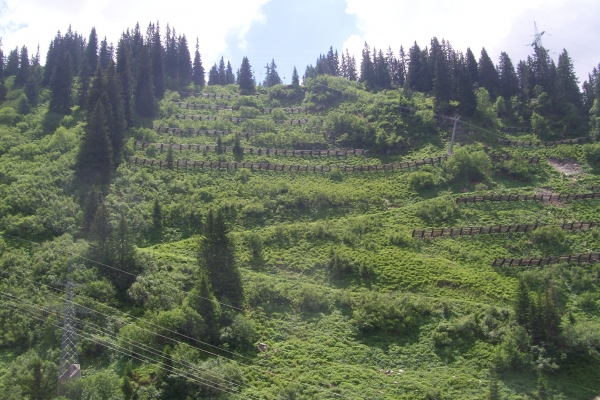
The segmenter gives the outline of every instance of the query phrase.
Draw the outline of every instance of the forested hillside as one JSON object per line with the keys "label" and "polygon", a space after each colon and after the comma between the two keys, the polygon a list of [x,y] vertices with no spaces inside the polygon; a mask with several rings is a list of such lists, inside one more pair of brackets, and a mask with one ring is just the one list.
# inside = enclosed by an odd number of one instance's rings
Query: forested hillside
{"label": "forested hillside", "polygon": [[[433,37],[429,46],[383,52],[366,44],[360,58],[331,48],[300,76],[294,67],[291,86],[283,84],[273,59],[260,82],[250,60],[224,61],[205,69],[197,42],[193,51],[187,37],[169,26],[162,32],[157,22],[143,34],[138,26],[124,33],[115,47],[93,29],[87,38],[75,32],[58,33],[48,49],[44,65],[24,47],[0,54],[0,391],[5,399],[281,399],[591,399],[600,394],[600,118],[600,76],[595,68],[580,87],[566,49],[555,64],[544,47],[534,46],[530,58],[515,63],[503,52],[496,66],[484,48],[478,60],[469,48],[464,53]],[[82,376],[68,377],[77,363]]]}

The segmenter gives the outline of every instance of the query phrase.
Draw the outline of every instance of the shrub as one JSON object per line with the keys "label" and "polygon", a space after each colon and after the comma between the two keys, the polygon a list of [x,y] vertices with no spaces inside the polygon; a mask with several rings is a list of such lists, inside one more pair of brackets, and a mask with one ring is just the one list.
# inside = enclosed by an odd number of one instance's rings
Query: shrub
{"label": "shrub", "polygon": [[259,116],[260,112],[257,108],[245,106],[240,106],[239,111],[239,116],[243,118],[251,118],[249,119],[255,118]]}
{"label": "shrub", "polygon": [[224,328],[220,337],[221,341],[227,343],[234,348],[238,348],[238,349],[251,347],[257,341],[257,333],[253,321],[240,314],[239,314],[234,317],[232,324],[228,327]]}
{"label": "shrub", "polygon": [[401,247],[407,247],[413,244],[413,240],[410,235],[406,233],[402,233],[394,232],[388,238],[388,240],[389,244]]}
{"label": "shrub", "polygon": [[583,148],[586,155],[586,157],[589,163],[596,166],[600,165],[600,143],[594,143],[592,144],[586,144]]}
{"label": "shrub", "polygon": [[65,153],[70,150],[74,148],[77,144],[79,139],[77,135],[73,130],[69,130],[61,126],[54,132],[48,145],[48,149],[57,150],[62,153]]}
{"label": "shrub", "polygon": [[563,247],[566,236],[564,231],[560,227],[556,226],[544,226],[536,229],[533,233],[533,238],[534,242],[543,245],[551,247]]}
{"label": "shrub", "polygon": [[7,107],[0,109],[0,123],[6,124],[8,125],[12,125],[20,121],[21,121],[22,117],[16,112],[14,108],[10,107]]}
{"label": "shrub", "polygon": [[420,190],[429,189],[434,186],[434,176],[432,173],[424,171],[416,171],[409,174],[408,179],[410,184],[416,189]]}
{"label": "shrub", "polygon": [[531,337],[522,326],[516,326],[507,332],[502,342],[496,347],[493,362],[499,371],[508,370],[516,371],[520,368],[530,366],[532,362],[531,351]]}
{"label": "shrub", "polygon": [[18,101],[17,106],[17,112],[22,115],[27,114],[31,111],[31,107],[29,103],[25,94],[21,94]]}
{"label": "shrub", "polygon": [[477,325],[473,315],[466,315],[452,322],[440,322],[433,335],[434,343],[437,345],[448,345],[458,338],[470,338],[477,332]]}
{"label": "shrub", "polygon": [[329,308],[329,302],[325,293],[321,290],[314,286],[306,286],[302,288],[298,297],[298,304],[303,310],[311,312],[326,312]]}
{"label": "shrub", "polygon": [[537,113],[533,112],[531,119],[531,125],[533,133],[536,134],[539,139],[544,141],[547,140],[552,140],[556,138],[556,135],[551,131],[550,126],[550,121]]}
{"label": "shrub", "polygon": [[329,174],[330,180],[334,182],[342,182],[344,178],[344,174],[340,170],[336,169]]}
{"label": "shrub", "polygon": [[459,208],[454,200],[448,197],[441,197],[419,203],[416,209],[416,214],[425,221],[438,222],[446,221],[457,216],[459,213]]}
{"label": "shrub", "polygon": [[492,164],[487,154],[478,146],[464,146],[456,149],[453,156],[449,159],[445,165],[445,170],[450,179],[455,180],[465,179],[473,181],[476,180],[486,180],[492,171]]}
{"label": "shrub", "polygon": [[281,109],[277,108],[279,109],[274,109],[271,114],[274,121],[279,120],[283,120],[287,119],[286,113]]}
{"label": "shrub", "polygon": [[505,160],[498,165],[498,170],[502,173],[512,178],[516,179],[520,181],[526,181],[530,180],[532,168],[531,164],[522,158],[514,158],[509,160]]}

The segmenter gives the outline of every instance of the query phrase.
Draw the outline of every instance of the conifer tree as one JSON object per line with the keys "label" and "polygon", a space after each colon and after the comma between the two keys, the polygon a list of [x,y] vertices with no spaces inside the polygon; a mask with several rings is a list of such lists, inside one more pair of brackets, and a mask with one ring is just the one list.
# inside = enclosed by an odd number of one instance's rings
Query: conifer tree
{"label": "conifer tree", "polygon": [[104,88],[107,95],[112,117],[108,122],[109,128],[109,137],[111,145],[113,166],[118,166],[121,161],[125,138],[125,133],[127,126],[124,110],[124,103],[121,95],[122,91],[114,62],[111,60],[108,65],[104,77]]}
{"label": "conifer tree", "polygon": [[5,60],[4,53],[2,49],[1,48],[2,43],[0,39],[0,83],[2,83],[4,82],[4,78]]}
{"label": "conifer tree", "polygon": [[106,69],[113,56],[111,49],[108,44],[106,36],[105,36],[103,40],[101,41],[98,59],[99,61],[99,65],[100,65],[102,69]]}
{"label": "conifer tree", "polygon": [[360,82],[364,83],[367,89],[372,89],[375,84],[375,79],[374,66],[370,54],[370,50],[368,45],[365,41],[364,47],[362,51]]}
{"label": "conifer tree", "polygon": [[564,104],[572,104],[578,111],[582,105],[581,93],[579,89],[579,85],[574,71],[574,67],[571,59],[566,49],[563,49],[563,52],[559,55],[557,71],[557,77],[556,81],[558,102]]}
{"label": "conifer tree", "polygon": [[230,63],[228,60],[226,70],[226,84],[235,84],[235,77]]}
{"label": "conifer tree", "polygon": [[558,344],[562,332],[560,324],[561,324],[561,318],[559,312],[559,307],[557,303],[557,297],[556,288],[552,285],[545,290],[543,304],[543,308],[542,312],[544,324],[543,325],[545,340],[546,343]]}
{"label": "conifer tree", "polygon": [[238,135],[236,135],[236,136],[233,148],[233,153],[236,158],[239,159],[242,157],[243,157],[243,149],[241,145],[240,139]]}
{"label": "conifer tree", "polygon": [[216,64],[214,64],[211,68],[209,72],[209,73],[208,85],[218,85],[219,83],[219,76],[218,69]]}
{"label": "conifer tree", "polygon": [[70,114],[72,105],[72,97],[71,93],[73,81],[71,57],[69,53],[65,52],[61,61],[55,65],[52,74],[50,81],[51,96],[50,97],[49,111],[59,114]]}
{"label": "conifer tree", "polygon": [[406,81],[409,87],[413,90],[419,91],[423,91],[422,85],[421,83],[423,79],[421,78],[423,67],[421,64],[421,49],[415,41],[414,44],[409,50],[409,60],[408,69],[406,77]]}
{"label": "conifer tree", "polygon": [[266,73],[265,80],[263,84],[266,87],[270,87],[282,83],[281,79],[277,71],[277,67],[274,61],[274,59],[272,59],[271,63],[266,65]]}
{"label": "conifer tree", "polygon": [[178,74],[177,59],[177,42],[176,38],[175,29],[171,30],[171,29],[167,23],[165,38],[165,70],[166,76],[173,80],[177,79]]}
{"label": "conifer tree", "polygon": [[525,282],[523,279],[520,279],[518,285],[516,298],[515,309],[515,313],[516,319],[518,324],[524,327],[528,327],[528,314],[530,310],[530,296],[529,291]]}
{"label": "conifer tree", "polygon": [[[94,76],[92,78],[88,88],[85,103],[86,117],[89,121],[90,116],[94,111],[95,106],[105,92],[103,71],[99,64]],[[106,110],[107,104],[103,104]]]}
{"label": "conifer tree", "polygon": [[104,202],[105,201],[101,201],[97,209],[89,231],[90,247],[90,255],[92,259],[97,260],[103,263],[107,263],[111,261],[109,256],[111,255],[109,241],[112,232],[112,228],[109,221],[109,214]]}
{"label": "conifer tree", "polygon": [[187,40],[185,35],[179,37],[177,48],[177,54],[178,76],[179,81],[180,85],[184,87],[188,86],[191,82],[192,78],[192,68],[191,55],[188,47]]}
{"label": "conifer tree", "polygon": [[169,169],[173,169],[173,156],[172,143],[170,139],[169,141],[167,150],[166,161],[168,170]]}
{"label": "conifer tree", "polygon": [[382,89],[388,89],[391,85],[391,78],[390,71],[387,58],[385,58],[382,51],[380,50],[378,55],[377,62],[377,86]]}
{"label": "conifer tree", "polygon": [[218,84],[222,86],[226,84],[226,73],[224,59],[225,58],[221,57],[218,67]]}
{"label": "conifer tree", "polygon": [[22,46],[20,54],[20,63],[19,67],[14,83],[16,87],[23,87],[28,79],[30,74],[30,64],[27,47]]}
{"label": "conifer tree", "polygon": [[152,75],[152,69],[150,59],[149,50],[146,45],[142,47],[135,92],[135,109],[138,114],[143,117],[152,118],[155,112],[154,99],[154,91]]}
{"label": "conifer tree", "polygon": [[498,73],[494,65],[485,48],[482,48],[481,55],[478,66],[479,80],[479,84],[488,91],[493,100],[498,94],[499,84]]}
{"label": "conifer tree", "polygon": [[202,88],[205,84],[205,71],[201,60],[201,56],[199,50],[199,41],[197,37],[195,53],[193,65],[193,72],[192,79],[194,84]]}
{"label": "conifer tree", "polygon": [[82,67],[80,74],[81,85],[79,91],[79,104],[82,108],[86,108],[87,97],[88,97],[87,93],[91,79],[96,72],[98,65],[98,40],[95,28],[93,26],[84,53],[84,57]]}
{"label": "conifer tree", "polygon": [[436,108],[441,111],[444,112],[450,100],[451,94],[451,84],[450,80],[449,69],[444,51],[440,49],[436,54],[434,85],[433,91],[434,93]]}
{"label": "conifer tree", "polygon": [[499,65],[500,94],[508,103],[512,97],[518,94],[519,87],[518,86],[518,80],[517,75],[515,71],[514,66],[510,58],[506,52],[502,52],[500,56]]}
{"label": "conifer tree", "polygon": [[[111,245],[111,252],[118,269],[132,273],[135,273],[135,250],[127,222],[125,213],[121,210],[119,221],[119,225],[114,235]],[[111,279],[121,296],[124,296],[127,290],[136,278],[130,275],[125,276],[117,271],[112,270]]]}
{"label": "conifer tree", "polygon": [[97,185],[104,192],[110,182],[111,168],[112,163],[111,158],[108,123],[104,106],[109,101],[105,93],[102,98],[98,100],[90,117],[86,129],[86,133],[80,146],[75,165],[75,175],[80,184],[86,187],[92,187]]}
{"label": "conifer tree", "polygon": [[186,301],[188,306],[198,313],[202,318],[206,326],[206,331],[203,333],[208,337],[208,341],[213,343],[217,341],[219,332],[219,325],[220,309],[219,304],[215,298],[211,288],[209,280],[205,272],[200,272],[199,276],[194,287],[188,295]]}
{"label": "conifer tree", "polygon": [[153,35],[151,49],[152,71],[154,90],[155,97],[160,99],[163,98],[165,91],[165,77],[164,54],[160,34],[160,29],[158,21]]}
{"label": "conifer tree", "polygon": [[123,101],[124,116],[127,126],[130,127],[133,125],[132,117],[133,111],[132,103],[133,85],[133,81],[131,69],[131,54],[124,38],[122,37],[119,41],[117,48],[117,59],[116,70],[119,79],[121,90],[121,94]]}
{"label": "conifer tree", "polygon": [[206,228],[205,237],[201,244],[199,254],[199,261],[201,266],[206,270],[216,296],[221,302],[228,301],[234,306],[241,307],[243,299],[243,290],[240,273],[235,263],[233,244],[228,236],[228,230],[222,209],[215,215],[211,208],[208,214],[205,225]]}
{"label": "conifer tree", "polygon": [[350,59],[350,57],[347,48],[346,51],[347,62],[348,74],[348,79],[351,81],[356,81],[358,80],[357,69],[356,61],[353,55]]}
{"label": "conifer tree", "polygon": [[296,68],[294,65],[291,82],[292,86],[297,87],[300,85],[298,73]]}
{"label": "conifer tree", "polygon": [[6,64],[5,73],[5,77],[17,75],[17,74],[19,70],[19,52],[18,47],[9,52],[9,53]]}
{"label": "conifer tree", "polygon": [[152,226],[154,237],[159,238],[162,232],[162,224],[163,220],[162,209],[159,202],[157,198],[154,201],[152,218],[153,226]]}
{"label": "conifer tree", "polygon": [[459,102],[459,111],[461,115],[468,117],[474,115],[476,108],[476,97],[471,79],[471,75],[468,69],[468,66],[465,59],[462,56],[458,64],[457,81],[457,93],[456,97]]}
{"label": "conifer tree", "polygon": [[473,52],[468,47],[465,55],[466,61],[465,59],[467,71],[469,73],[471,80],[474,84],[479,84],[479,70],[477,62]]}
{"label": "conifer tree", "polygon": [[251,66],[247,57],[244,57],[241,64],[238,82],[240,89],[243,93],[241,94],[246,94],[253,93],[255,88],[255,83],[253,74]]}
{"label": "conifer tree", "polygon": [[42,69],[38,62],[33,61],[35,62],[32,64],[30,73],[24,87],[24,92],[27,97],[29,104],[34,107],[38,105],[39,101],[40,90],[40,86],[42,78]]}

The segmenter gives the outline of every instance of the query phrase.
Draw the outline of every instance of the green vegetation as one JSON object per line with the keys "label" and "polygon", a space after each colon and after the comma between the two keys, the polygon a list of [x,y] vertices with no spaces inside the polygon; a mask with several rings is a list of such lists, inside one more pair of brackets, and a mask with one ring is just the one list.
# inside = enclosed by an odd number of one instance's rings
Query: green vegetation
{"label": "green vegetation", "polygon": [[[113,63],[105,41],[99,43],[94,29],[87,41],[70,30],[54,39],[43,67],[24,50],[10,52],[2,72],[4,96],[0,110],[0,389],[7,399],[56,399],[60,363],[65,282],[74,281],[79,359],[83,375],[60,386],[64,398],[149,399],[229,398],[307,399],[357,398],[378,399],[520,399],[533,398],[588,399],[600,393],[600,264],[566,264],[526,267],[491,267],[494,258],[542,257],[600,251],[600,230],[564,231],[555,226],[568,221],[599,220],[600,202],[596,199],[573,202],[487,202],[458,205],[454,199],[464,193],[584,193],[598,183],[599,143],[535,148],[500,146],[497,135],[520,140],[578,137],[597,128],[598,91],[586,81],[584,99],[575,86],[567,53],[560,56],[555,83],[535,77],[535,87],[518,79],[511,61],[503,52],[497,69],[484,49],[478,63],[471,51],[448,58],[449,46],[434,39],[430,49],[411,46],[409,60],[365,47],[359,67],[349,54],[331,50],[306,71],[302,85],[296,71],[292,85],[282,85],[273,59],[264,82],[257,85],[248,59],[244,57],[238,76],[224,59],[211,68],[206,81],[198,46],[192,62],[186,39],[167,27],[163,49],[158,27],[151,24],[143,41],[139,25],[121,37]],[[448,153],[452,122],[442,117],[457,113],[472,126],[459,124],[454,154],[441,164],[392,172],[319,173],[177,168],[177,160],[290,163],[289,156],[242,152],[245,147],[304,149],[366,148],[368,155],[294,157],[293,164],[370,165],[427,158]],[[425,240],[411,238],[413,228],[541,223],[534,232]],[[233,146],[233,151],[200,152],[178,148],[134,147],[133,141]],[[230,130],[230,136],[180,136],[154,132],[151,124],[173,127]],[[306,108],[308,124],[294,127],[273,122],[299,118],[285,111],[288,106]],[[244,117],[246,121],[175,119],[175,113]],[[161,170],[127,163],[128,155],[165,161]],[[502,135],[501,124],[531,126],[532,133]],[[177,109],[175,101],[224,106],[220,109]],[[240,95],[227,99],[185,96],[177,91]],[[544,49],[535,48],[536,65],[550,62]],[[523,161],[530,156],[542,157],[538,166]],[[510,156],[494,163],[491,156]],[[531,61],[519,63],[521,73]],[[240,132],[258,133],[247,139]],[[575,170],[560,171],[564,163]]]}

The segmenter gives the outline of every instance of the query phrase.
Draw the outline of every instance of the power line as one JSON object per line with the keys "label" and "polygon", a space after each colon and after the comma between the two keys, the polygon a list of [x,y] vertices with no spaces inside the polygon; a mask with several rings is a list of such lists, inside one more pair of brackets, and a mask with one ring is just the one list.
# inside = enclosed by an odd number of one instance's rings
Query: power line
{"label": "power line", "polygon": [[[193,380],[201,384],[239,397],[236,393],[232,393],[226,389],[219,388],[206,383],[209,382],[222,387],[223,386],[204,378],[201,378],[194,375],[180,372],[178,369],[173,368],[170,370],[166,368],[163,362],[155,360],[150,357],[145,356],[140,354],[140,357],[162,364],[158,367],[168,372],[173,372],[177,375]],[[90,337],[91,335],[77,328],[73,328],[76,330],[82,335],[86,335],[86,339],[107,348],[118,352],[128,357],[136,359],[145,363],[150,364],[150,362],[127,353],[118,349],[123,347],[112,344],[117,348],[112,348],[105,343],[103,343]],[[44,319],[35,316],[28,310],[9,303],[11,305],[17,309],[24,311],[34,318],[44,322]],[[22,300],[21,298],[7,294],[11,298]],[[61,327],[54,323],[51,324],[59,328]],[[7,295],[6,293],[0,292],[3,295]],[[190,375],[195,378],[189,378]],[[35,308],[39,309],[38,307],[32,306]],[[187,374],[188,376],[182,375]]]}
{"label": "power line", "polygon": [[[284,377],[269,371],[264,371],[257,367],[237,361],[197,347],[192,346],[188,344],[139,326],[137,325],[131,325],[134,327],[154,335],[191,348],[213,356],[222,358],[226,360],[232,361],[255,371],[269,374],[273,376],[278,376],[284,380],[320,390],[326,391],[338,397],[347,398],[346,396],[333,392],[325,388],[305,383],[289,378]],[[127,313],[117,310],[115,310],[130,317],[171,333],[226,352],[243,358],[252,361],[252,359],[227,350],[217,346],[211,345],[202,341],[160,326],[153,323],[133,316]],[[117,317],[109,315],[74,302],[72,303],[84,309],[118,321],[123,322],[123,320]],[[37,284],[49,287],[53,290],[60,291],[60,289],[52,288],[48,285],[37,283]],[[96,303],[108,308],[111,309],[113,308],[97,302]],[[51,293],[48,293],[55,297],[59,297]],[[31,281],[25,277],[24,279]]]}
{"label": "power line", "polygon": [[589,47],[585,46],[579,44],[568,40],[563,38],[557,37],[557,36],[550,33],[547,33],[548,36],[551,36],[560,40],[579,46],[588,50],[590,50],[600,54],[600,51],[596,49],[593,49]]}

